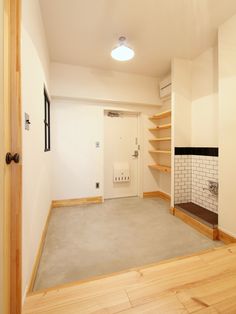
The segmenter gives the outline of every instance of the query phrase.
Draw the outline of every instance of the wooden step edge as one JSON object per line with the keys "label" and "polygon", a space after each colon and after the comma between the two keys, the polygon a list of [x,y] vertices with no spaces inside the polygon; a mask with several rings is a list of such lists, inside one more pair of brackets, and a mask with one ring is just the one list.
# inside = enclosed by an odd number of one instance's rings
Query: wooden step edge
{"label": "wooden step edge", "polygon": [[198,220],[189,215],[178,208],[176,207],[175,207],[171,209],[171,213],[175,216],[182,220],[184,222],[192,227],[209,238],[213,240],[218,240],[219,238],[218,231],[218,227],[212,227],[212,228],[204,224]]}
{"label": "wooden step edge", "polygon": [[[32,296],[39,295],[43,295],[49,292],[58,291],[62,289],[66,289],[71,288],[85,284],[116,276],[118,276],[132,272],[138,272],[149,269],[150,268],[157,267],[160,265],[166,264],[170,264],[174,262],[183,260],[201,255],[207,254],[215,251],[222,250],[222,246],[218,247],[214,247],[202,250],[197,252],[191,253],[181,256],[174,257],[167,259],[161,260],[161,261],[148,264],[137,267],[127,269],[111,273],[110,274],[100,275],[88,278],[83,280],[79,280],[63,284],[60,284],[52,287],[46,288],[32,292],[27,295],[27,298],[34,297]],[[225,246],[225,248],[229,247],[236,246],[236,243]]]}

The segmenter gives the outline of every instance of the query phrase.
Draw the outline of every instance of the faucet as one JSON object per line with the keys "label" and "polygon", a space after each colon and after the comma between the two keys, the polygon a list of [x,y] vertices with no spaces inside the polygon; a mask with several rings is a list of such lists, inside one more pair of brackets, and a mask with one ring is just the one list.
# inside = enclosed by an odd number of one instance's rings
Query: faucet
{"label": "faucet", "polygon": [[203,190],[205,190],[209,191],[212,195],[217,196],[218,196],[218,182],[213,182],[215,181],[208,180],[208,188],[203,188]]}

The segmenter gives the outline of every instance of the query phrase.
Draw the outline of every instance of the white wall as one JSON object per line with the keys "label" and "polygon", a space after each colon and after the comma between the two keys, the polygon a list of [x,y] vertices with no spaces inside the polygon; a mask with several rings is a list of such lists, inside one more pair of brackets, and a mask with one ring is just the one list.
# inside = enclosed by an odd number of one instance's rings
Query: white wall
{"label": "white wall", "polygon": [[[172,62],[172,119],[173,123],[172,134],[173,139],[172,144],[173,155],[172,160],[172,169],[174,169],[174,147],[218,147],[218,51],[216,46],[208,49],[199,56],[191,61],[183,59],[179,59],[175,58]],[[172,201],[174,198],[174,172],[172,172]]]}
{"label": "white wall", "polygon": [[191,145],[194,147],[218,147],[218,50],[216,46],[207,50],[192,61],[192,93],[191,132]]}
{"label": "white wall", "polygon": [[175,189],[175,147],[185,147],[191,146],[191,88],[191,69],[192,65],[191,61],[183,59],[175,58],[172,61],[172,74],[171,72],[172,88],[171,106],[172,114],[172,124],[171,135],[172,139],[171,146],[172,150],[171,165],[171,206],[174,207]]}
{"label": "white wall", "polygon": [[219,193],[219,228],[228,233],[236,237],[236,215],[235,192],[235,187],[236,169],[235,165],[236,143],[235,139],[236,129],[236,49],[236,15],[235,15],[219,28],[219,147],[220,151],[219,160],[219,180],[220,184]]}
{"label": "white wall", "polygon": [[[103,111],[101,106],[90,106],[73,102],[65,103],[60,101],[52,104],[52,140],[53,162],[53,200],[89,197],[103,195],[103,188],[102,184],[103,174]],[[101,188],[96,190],[95,186],[95,182],[101,182]],[[100,148],[96,148],[96,142],[100,142]]]}
{"label": "white wall", "polygon": [[[54,100],[52,108],[52,140],[53,162],[53,199],[67,199],[103,195],[103,179],[104,175],[103,171],[104,161],[103,149],[104,113],[105,109],[111,109],[139,112],[141,113],[141,121],[142,127],[140,139],[141,148],[143,153],[141,178],[143,191],[153,191],[158,190],[157,176],[152,174],[148,166],[151,162],[151,157],[148,153],[148,140],[151,136],[147,129],[151,126],[148,117],[156,112],[156,108],[148,106],[117,105],[111,104],[101,104],[76,100]],[[100,189],[95,189],[95,182],[101,182]],[[98,150],[95,146],[95,141],[99,141],[101,145]]]}
{"label": "white wall", "polygon": [[50,75],[50,60],[48,50],[44,26],[41,14],[40,0],[22,0],[22,21],[24,29],[27,30],[28,35],[37,54],[39,56],[41,65],[48,82]]}
{"label": "white wall", "polygon": [[135,104],[144,104],[156,105],[160,104],[158,87],[160,82],[157,78],[134,74],[96,69],[97,68],[92,68],[53,63],[51,65],[51,92],[52,96],[67,98],[96,100],[112,102],[121,102]]}
{"label": "white wall", "polygon": [[210,147],[218,147],[218,50],[216,46],[208,49],[196,58],[191,61],[183,59],[174,59],[172,63],[172,72],[173,108],[174,130],[175,146]]}
{"label": "white wall", "polygon": [[175,58],[172,62],[172,120],[174,140],[174,146],[191,146],[191,95],[192,85],[191,76],[192,66],[192,62],[188,60]]}
{"label": "white wall", "polygon": [[30,280],[32,270],[43,229],[51,201],[51,152],[44,153],[44,96],[43,92],[44,84],[48,85],[47,79],[48,71],[48,57],[46,49],[45,38],[38,0],[23,0],[22,5],[22,59],[22,101],[23,119],[25,111],[29,114],[31,123],[30,127],[30,131],[23,130],[23,252],[23,278],[22,282],[23,288],[23,293],[25,293]]}
{"label": "white wall", "polygon": [[[147,165],[153,162],[148,150],[149,146],[148,139],[152,137],[150,133],[147,129],[152,126],[148,118],[151,115],[159,111],[158,105],[161,105],[158,88],[160,79],[151,77],[120,72],[107,71],[91,68],[54,63],[51,63],[51,82],[50,80],[51,94],[55,100],[53,106],[52,118],[54,127],[52,127],[52,147],[54,156],[53,160],[59,160],[53,163],[53,184],[54,188],[53,199],[60,199],[77,198],[86,196],[103,195],[103,150],[102,145],[100,151],[95,149],[95,141],[99,140],[103,143],[103,115],[104,109],[117,109],[141,112],[142,136],[143,160],[142,179],[142,190],[147,191],[158,190],[158,174],[151,172]],[[77,143],[72,147],[69,143],[69,138],[77,136]],[[95,179],[101,183],[100,190],[95,189]],[[69,173],[73,171],[75,164],[78,166],[71,180]],[[90,142],[88,143],[83,139],[88,135]],[[69,147],[73,150],[69,153],[66,151]],[[63,168],[62,165],[66,165],[69,168]],[[67,119],[63,118],[67,115]]]}

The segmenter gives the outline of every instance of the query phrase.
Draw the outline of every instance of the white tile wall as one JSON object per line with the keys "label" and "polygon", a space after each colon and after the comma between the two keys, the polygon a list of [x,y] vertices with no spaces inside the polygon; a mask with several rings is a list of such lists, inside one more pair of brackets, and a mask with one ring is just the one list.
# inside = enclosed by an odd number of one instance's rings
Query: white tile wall
{"label": "white tile wall", "polygon": [[177,203],[190,202],[191,200],[192,178],[192,162],[191,155],[176,155],[175,158],[175,203]]}
{"label": "white tile wall", "polygon": [[212,211],[217,212],[218,208],[218,201],[217,197],[213,196],[208,190],[208,180],[218,182],[218,157],[207,156],[185,155],[175,155],[175,203],[190,202],[190,201],[205,208]]}
{"label": "white tile wall", "polygon": [[218,208],[218,201],[217,197],[211,194],[208,190],[209,179],[210,180],[218,183],[218,157],[204,156],[199,156],[193,155],[192,158],[192,201],[196,204],[206,208],[212,211],[217,212]]}

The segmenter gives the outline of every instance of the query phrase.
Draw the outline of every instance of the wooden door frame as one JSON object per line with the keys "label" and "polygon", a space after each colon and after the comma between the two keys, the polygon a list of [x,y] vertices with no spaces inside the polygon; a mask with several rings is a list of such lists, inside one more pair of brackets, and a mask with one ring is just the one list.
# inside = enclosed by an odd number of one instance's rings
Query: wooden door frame
{"label": "wooden door frame", "polygon": [[[6,165],[5,172],[4,222],[4,235],[5,259],[4,263],[5,273],[4,283],[5,291],[5,306],[7,314],[20,314],[22,306],[22,289],[21,285],[22,279],[22,234],[21,230],[22,226],[22,162],[17,164],[12,162],[10,165]],[[5,147],[5,153],[10,152],[13,154],[17,152],[22,156],[21,121],[21,58],[20,54],[21,32],[21,0],[4,0],[4,118],[4,124],[5,133],[4,137]]]}

